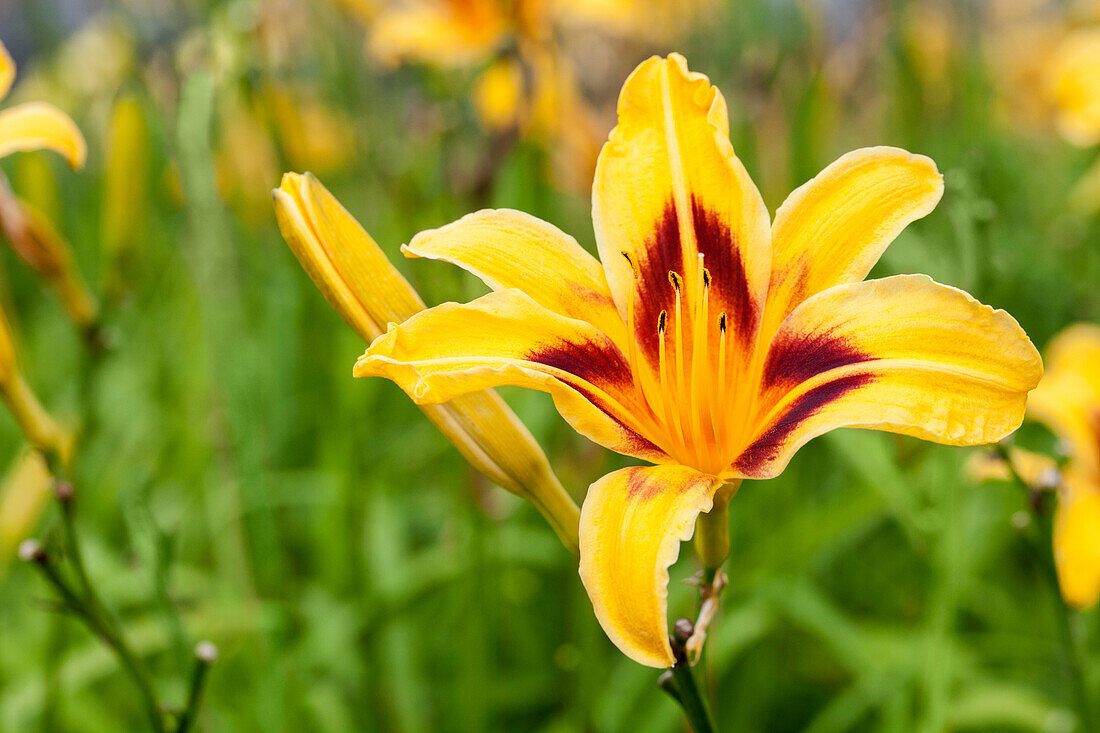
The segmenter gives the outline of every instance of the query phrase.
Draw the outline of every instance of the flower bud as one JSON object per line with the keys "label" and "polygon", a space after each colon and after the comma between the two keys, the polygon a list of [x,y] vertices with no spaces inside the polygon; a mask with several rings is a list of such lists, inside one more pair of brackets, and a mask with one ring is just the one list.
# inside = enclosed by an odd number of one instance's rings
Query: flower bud
{"label": "flower bud", "polygon": [[109,292],[119,292],[125,284],[125,270],[135,250],[147,236],[150,174],[149,167],[149,134],[144,110],[140,101],[133,95],[125,95],[117,100],[112,110],[105,143],[105,159],[102,231],[102,244],[107,263]]}
{"label": "flower bud", "polygon": [[12,192],[5,179],[0,176],[0,230],[21,259],[49,284],[58,296],[70,317],[77,326],[86,327],[93,325],[98,316],[98,306],[75,266],[69,245],[38,210],[18,197]]}
{"label": "flower bud", "polygon": [[[394,267],[371,237],[323,186],[311,174],[286,173],[280,188],[274,191],[276,214],[284,237],[307,273],[342,319],[368,343],[384,332],[389,323],[403,321],[426,307],[416,292]],[[553,472],[546,457],[525,426],[494,391],[488,390],[464,395],[443,404],[419,407],[475,468],[502,487],[532,502],[543,513],[568,548],[577,550],[578,509]]]}
{"label": "flower bud", "polygon": [[37,526],[49,496],[49,489],[52,479],[42,455],[37,451],[25,450],[16,460],[0,484],[0,575],[16,550],[22,543],[34,541],[27,539]]}

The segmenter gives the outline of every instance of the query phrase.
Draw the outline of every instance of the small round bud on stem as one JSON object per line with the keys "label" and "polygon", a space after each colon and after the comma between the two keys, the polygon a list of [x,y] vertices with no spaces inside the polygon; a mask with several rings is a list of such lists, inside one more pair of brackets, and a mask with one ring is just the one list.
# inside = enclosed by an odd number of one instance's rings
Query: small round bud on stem
{"label": "small round bud on stem", "polygon": [[45,562],[47,558],[45,550],[37,540],[33,539],[26,539],[18,546],[18,555],[19,559],[25,562],[36,562],[40,563]]}
{"label": "small round bud on stem", "polygon": [[75,497],[75,490],[73,486],[69,481],[63,480],[59,480],[54,485],[54,493],[56,498],[63,506],[67,507],[71,505]]}
{"label": "small round bud on stem", "polygon": [[217,661],[219,655],[219,651],[216,645],[209,641],[204,640],[197,644],[194,653],[196,658],[201,662],[207,665],[211,665]]}
{"label": "small round bud on stem", "polygon": [[694,624],[689,618],[679,618],[674,625],[674,634],[679,641],[685,642],[694,634]]}

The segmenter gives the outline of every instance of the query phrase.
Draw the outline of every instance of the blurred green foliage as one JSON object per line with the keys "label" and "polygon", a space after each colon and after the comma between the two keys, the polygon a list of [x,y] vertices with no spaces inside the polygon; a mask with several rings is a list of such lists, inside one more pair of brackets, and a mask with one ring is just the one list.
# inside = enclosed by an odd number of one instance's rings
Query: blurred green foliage
{"label": "blurred green foliage", "polygon": [[[147,114],[149,187],[139,192],[142,227],[120,278],[103,237],[106,110],[117,89],[72,112],[90,140],[89,166],[77,174],[45,155],[57,189],[34,187],[32,155],[8,158],[2,167],[24,195],[57,196],[56,219],[91,282],[106,284],[105,319],[115,346],[99,360],[86,355],[59,307],[9,252],[2,253],[5,308],[16,328],[24,369],[48,407],[82,425],[74,473],[90,571],[119,612],[133,644],[150,659],[165,700],[183,703],[190,646],[208,636],[221,647],[199,729],[225,731],[673,731],[682,729],[677,708],[655,689],[655,673],[625,659],[602,634],[576,574],[576,559],[563,550],[536,511],[476,476],[399,390],[388,381],[351,379],[351,366],[364,345],[330,311],[279,237],[269,210],[247,215],[214,185],[227,104],[262,90],[267,75],[307,87],[353,122],[357,140],[340,169],[321,178],[375,237],[430,303],[475,297],[482,286],[451,267],[403,261],[397,248],[414,234],[485,205],[516,207],[545,218],[594,247],[586,196],[556,190],[545,174],[546,151],[523,141],[508,152],[487,195],[463,185],[490,145],[468,106],[469,74],[412,67],[384,73],[362,57],[362,30],[329,5],[311,2],[290,63],[266,69],[239,17],[261,3],[181,3],[176,25],[158,30],[137,1],[117,8],[136,38],[136,64],[122,75]],[[746,483],[732,505],[731,579],[705,662],[722,731],[1070,731],[1073,721],[1050,602],[1012,519],[1024,500],[1011,484],[971,485],[962,471],[969,452],[880,434],[842,431],[811,442],[778,480]],[[1097,152],[1016,130],[995,115],[996,93],[975,39],[984,31],[973,5],[962,2],[945,98],[933,105],[906,37],[907,2],[837,3],[883,24],[850,88],[838,91],[823,72],[831,47],[865,41],[868,24],[838,30],[808,3],[736,0],[715,9],[674,46],[730,100],[733,141],[773,211],[786,193],[852,147],[887,143],[932,156],[946,176],[947,192],[937,211],[905,232],[887,252],[875,273],[924,272],[1012,313],[1040,346],[1068,322],[1098,318],[1100,270],[1097,218],[1069,214],[1066,198]],[[16,565],[0,581],[0,730],[138,730],[142,710],[109,652],[72,621],[50,612],[40,578]],[[572,433],[541,394],[505,390],[579,502],[587,484],[624,462]],[[51,0],[17,0],[0,23],[18,23],[21,73],[50,70],[70,31]],[[235,51],[235,66],[170,64],[187,43]],[[695,570],[686,548],[673,576],[671,612],[687,612],[692,590],[678,582]],[[1076,620],[1091,649],[1086,671],[1097,692],[1097,617],[1089,612]],[[0,456],[16,456],[22,442],[12,421],[0,417]],[[625,72],[644,56],[633,50],[616,62]],[[49,509],[39,532],[56,532],[56,510]],[[292,166],[275,131],[280,170]],[[278,180],[259,180],[261,202]]]}

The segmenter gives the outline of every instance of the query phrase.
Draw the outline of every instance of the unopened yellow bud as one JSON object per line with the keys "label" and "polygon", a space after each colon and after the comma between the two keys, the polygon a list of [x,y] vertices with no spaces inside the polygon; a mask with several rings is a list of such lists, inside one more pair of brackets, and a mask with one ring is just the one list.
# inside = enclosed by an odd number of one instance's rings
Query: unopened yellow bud
{"label": "unopened yellow bud", "polygon": [[[274,195],[276,212],[282,234],[313,281],[342,319],[368,343],[384,332],[390,322],[402,322],[426,307],[416,292],[389,261],[373,239],[315,178],[288,172]],[[578,508],[556,477],[546,457],[525,426],[494,391],[488,390],[465,395],[443,404],[419,406],[422,411],[455,446],[471,465],[502,487],[532,502],[544,515],[569,549],[577,550]]]}
{"label": "unopened yellow bud", "polygon": [[23,261],[34,270],[54,289],[74,323],[81,327],[87,327],[93,324],[98,316],[98,308],[86,285],[76,269],[69,246],[42,214],[31,205],[15,196],[4,179],[0,176],[0,230]]}
{"label": "unopened yellow bud", "polygon": [[63,463],[68,461],[71,452],[73,436],[57,424],[41,404],[23,377],[18,368],[12,334],[6,318],[0,310],[0,397],[8,407],[28,442],[52,459]]}
{"label": "unopened yellow bud", "polygon": [[42,454],[34,450],[25,450],[16,460],[0,484],[0,578],[20,545],[35,530],[48,497],[52,478]]}
{"label": "unopened yellow bud", "polygon": [[126,257],[146,238],[149,191],[149,141],[145,113],[140,101],[133,94],[118,98],[112,111],[106,141],[105,159],[106,159],[102,241],[107,262],[111,288],[116,291],[121,284]]}

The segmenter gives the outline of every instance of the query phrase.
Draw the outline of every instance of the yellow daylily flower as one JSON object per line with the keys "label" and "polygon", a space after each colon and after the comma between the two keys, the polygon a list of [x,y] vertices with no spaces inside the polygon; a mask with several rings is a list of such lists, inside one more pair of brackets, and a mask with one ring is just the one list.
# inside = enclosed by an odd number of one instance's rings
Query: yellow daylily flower
{"label": "yellow daylily flower", "polygon": [[999,103],[1012,116],[1015,127],[1054,128],[1068,141],[1076,145],[1089,146],[1100,142],[1100,14],[1087,8],[1054,7],[1041,3],[994,3],[990,25],[993,29],[988,42],[990,68],[1001,92]]}
{"label": "yellow daylily flower", "polygon": [[[310,174],[287,173],[274,193],[276,213],[283,236],[308,274],[337,313],[367,343],[382,334],[387,324],[406,320],[427,307],[413,288],[392,265],[375,242],[327,190]],[[558,480],[540,447],[520,420],[494,391],[488,390],[468,393],[442,404],[420,406],[425,414],[459,451],[469,463],[496,484],[532,502],[542,512],[569,550],[577,551],[578,507]]]}
{"label": "yellow daylily flower", "polygon": [[710,511],[719,488],[742,479],[775,477],[804,442],[838,426],[879,429],[955,445],[995,442],[1017,428],[1043,368],[1037,352],[1013,317],[919,274],[862,282],[885,248],[906,225],[932,211],[944,189],[933,161],[895,148],[871,148],[849,152],[791,195],[772,218],[729,141],[728,112],[721,93],[676,54],[647,60],[625,82],[618,105],[619,122],[599,156],[593,188],[593,217],[599,260],[552,225],[515,210],[481,211],[415,237],[404,249],[409,256],[449,261],[479,276],[494,292],[467,304],[444,304],[413,316],[375,340],[355,366],[355,375],[390,377],[419,404],[434,404],[498,385],[518,385],[550,393],[560,413],[576,430],[609,449],[658,464],[615,471],[591,485],[580,514],[580,574],[605,632],[624,653],[644,665],[672,666],[666,621],[668,569],[701,513]]}
{"label": "yellow daylily flower", "polygon": [[[86,144],[80,131],[68,116],[51,105],[39,102],[26,102],[0,111],[0,158],[14,152],[43,149],[51,149],[63,155],[74,169],[83,166],[86,158]],[[15,79],[15,65],[5,46],[0,42],[0,101],[6,96]]]}
{"label": "yellow daylily flower", "polygon": [[1100,25],[1073,31],[1061,42],[1052,60],[1048,82],[1051,99],[1056,111],[1056,122],[1059,130],[1066,139],[1077,145],[1088,146],[1100,142]]}

